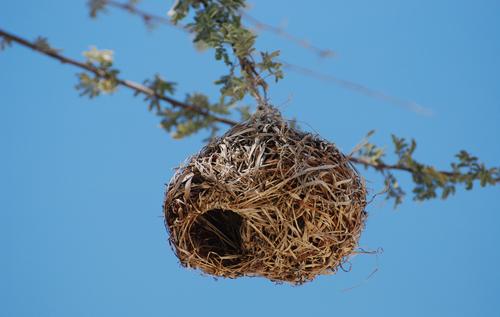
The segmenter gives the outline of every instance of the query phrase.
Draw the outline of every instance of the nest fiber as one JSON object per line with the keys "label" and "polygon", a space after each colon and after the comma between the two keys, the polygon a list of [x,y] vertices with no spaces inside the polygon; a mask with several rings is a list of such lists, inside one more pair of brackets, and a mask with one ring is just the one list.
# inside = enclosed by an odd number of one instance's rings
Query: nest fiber
{"label": "nest fiber", "polygon": [[182,265],[193,268],[197,268],[210,275],[234,278],[241,276],[261,276],[277,282],[288,282],[299,284],[309,281],[320,274],[334,273],[355,250],[366,218],[366,192],[364,182],[345,156],[333,144],[318,137],[291,127],[273,107],[266,106],[261,108],[247,121],[233,127],[220,138],[213,141],[179,168],[168,186],[164,206],[165,222],[170,235],[169,241]]}

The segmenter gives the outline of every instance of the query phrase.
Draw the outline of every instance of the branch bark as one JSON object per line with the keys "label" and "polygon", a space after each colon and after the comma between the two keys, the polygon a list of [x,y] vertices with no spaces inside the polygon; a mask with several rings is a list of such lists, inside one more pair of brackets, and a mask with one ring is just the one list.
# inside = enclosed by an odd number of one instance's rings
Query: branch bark
{"label": "branch bark", "polygon": [[[231,126],[237,124],[237,122],[229,119],[212,114],[211,112],[198,106],[189,104],[167,96],[155,94],[155,92],[149,88],[143,85],[133,81],[117,78],[116,79],[118,85],[125,87],[134,91],[137,93],[153,97],[168,103],[173,107],[183,108],[200,114],[210,118],[218,122]],[[16,43],[57,60],[64,64],[69,64],[104,78],[110,76],[106,72],[93,66],[93,65],[75,60],[61,54],[55,50],[49,50],[39,47],[34,43],[4,30],[0,29],[0,36],[1,36]]]}

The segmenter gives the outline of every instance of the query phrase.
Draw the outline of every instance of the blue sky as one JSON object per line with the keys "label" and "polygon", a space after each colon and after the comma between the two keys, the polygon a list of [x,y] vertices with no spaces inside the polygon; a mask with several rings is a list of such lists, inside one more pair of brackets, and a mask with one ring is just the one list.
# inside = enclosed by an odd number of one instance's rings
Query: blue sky
{"label": "blue sky", "polygon": [[[161,212],[164,185],[171,177],[173,168],[202,146],[202,134],[177,142],[158,127],[158,120],[146,110],[143,101],[125,90],[93,100],[79,97],[74,88],[76,70],[17,46],[0,53],[0,250],[0,316],[267,316],[344,315],[355,316],[496,316],[500,286],[499,188],[485,188],[467,192],[461,189],[447,201],[406,202],[396,210],[379,198],[368,207],[369,219],[360,244],[364,249],[385,249],[379,257],[365,255],[352,258],[352,272],[323,277],[303,286],[275,285],[264,279],[215,280],[180,267],[168,245]],[[260,49],[281,49],[285,60],[420,103],[435,113],[430,117],[292,72],[271,91],[272,102],[284,112],[349,152],[369,130],[376,129],[375,142],[389,145],[391,133],[418,140],[416,158],[444,169],[458,151],[465,148],[490,165],[499,165],[500,73],[500,1],[273,1],[253,0],[251,14],[274,25],[286,24],[289,32],[339,53],[336,58],[325,60],[271,34],[263,33],[258,42]],[[77,59],[91,45],[115,50],[116,64],[125,78],[141,81],[157,72],[179,83],[179,97],[193,90],[216,96],[218,90],[211,84],[225,69],[212,59],[212,52],[197,53],[186,34],[164,26],[149,32],[139,20],[115,10],[95,21],[89,20],[83,0],[5,1],[0,12],[0,28],[30,39],[42,34],[66,54]],[[163,15],[170,7],[171,1],[144,1],[144,8]],[[373,192],[382,189],[379,176],[369,171],[362,171]],[[401,184],[409,190],[411,183],[407,175],[400,175]]]}

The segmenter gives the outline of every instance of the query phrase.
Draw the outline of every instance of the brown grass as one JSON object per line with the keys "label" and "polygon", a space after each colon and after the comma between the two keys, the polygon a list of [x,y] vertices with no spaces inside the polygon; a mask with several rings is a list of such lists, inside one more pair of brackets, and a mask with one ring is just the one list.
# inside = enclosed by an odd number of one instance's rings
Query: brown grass
{"label": "brown grass", "polygon": [[277,282],[284,281],[299,284],[309,281],[320,274],[335,273],[338,267],[354,252],[366,218],[366,192],[364,182],[345,156],[331,143],[311,134],[300,131],[289,126],[276,109],[265,106],[247,121],[233,127],[220,138],[210,143],[178,169],[167,188],[164,206],[165,222],[170,235],[169,241],[182,265],[199,269],[208,274],[232,278],[243,276],[262,276]]}

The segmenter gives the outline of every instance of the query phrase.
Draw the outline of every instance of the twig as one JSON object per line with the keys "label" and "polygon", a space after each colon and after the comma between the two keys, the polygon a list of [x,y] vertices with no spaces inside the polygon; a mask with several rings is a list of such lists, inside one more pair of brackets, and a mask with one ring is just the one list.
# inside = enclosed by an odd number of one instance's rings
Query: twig
{"label": "twig", "polygon": [[372,89],[360,84],[350,81],[338,78],[334,76],[322,73],[300,66],[281,61],[284,68],[294,71],[303,75],[327,82],[330,82],[342,87],[352,90],[364,95],[400,106],[421,115],[430,116],[433,114],[431,110],[420,105],[412,101],[403,100]]}
{"label": "twig", "polygon": [[[211,113],[211,112],[198,106],[186,103],[164,95],[159,95],[149,88],[143,85],[133,81],[117,78],[116,79],[117,84],[128,88],[135,91],[137,93],[153,97],[166,102],[174,107],[183,108],[200,114],[213,119],[215,121],[233,126],[238,122],[226,118],[220,117]],[[34,43],[0,29],[0,36],[1,36],[28,48],[57,60],[65,64],[69,64],[92,73],[100,77],[109,77],[109,74],[102,70],[90,64],[77,61],[61,54],[55,50],[49,50],[39,47]]]}
{"label": "twig", "polygon": [[282,28],[278,27],[262,22],[251,15],[245,11],[240,11],[243,18],[253,25],[257,30],[264,30],[275,34],[306,49],[312,52],[322,58],[328,58],[336,56],[336,54],[333,50],[327,49],[323,49],[313,45],[308,41],[304,39],[295,36],[287,32]]}
{"label": "twig", "polygon": [[[413,174],[415,171],[412,169],[406,166],[398,164],[388,164],[380,162],[373,162],[369,160],[365,159],[361,157],[356,157],[350,156],[349,158],[351,162],[362,165],[368,166],[380,171],[387,170],[396,170],[405,171]],[[438,173],[441,173],[447,176],[456,176],[457,174],[452,172],[446,171],[438,171]]]}
{"label": "twig", "polygon": [[[243,18],[253,25],[255,28],[268,31],[284,38],[302,47],[311,51],[321,57],[326,58],[336,56],[335,52],[329,49],[323,49],[310,44],[307,40],[299,38],[285,31],[284,29],[267,24],[260,21],[246,12],[241,11]],[[112,0],[106,0],[105,2],[110,6],[127,11],[142,18],[147,23],[156,22],[168,25],[189,33],[189,31],[181,25],[173,24],[168,18],[150,13],[140,9],[136,6],[131,4]]]}
{"label": "twig", "polygon": [[110,6],[123,10],[127,11],[132,14],[138,16],[142,18],[146,24],[151,24],[149,23],[155,22],[167,25],[185,32],[190,34],[190,31],[182,25],[172,23],[168,18],[150,13],[140,9],[135,5],[127,3],[124,3],[112,0],[104,0],[105,3]]}
{"label": "twig", "polygon": [[[428,116],[432,115],[432,111],[412,101],[406,101],[372,89],[357,83],[339,78],[329,75],[320,73],[305,67],[292,64],[285,61],[281,61],[284,67],[291,71],[320,80],[332,83],[342,87],[370,97],[384,101],[402,107],[419,114]],[[150,13],[139,9],[133,5],[112,0],[104,0],[108,5],[126,11],[143,19],[146,23],[151,22],[156,22],[170,26],[176,27],[176,28],[189,33],[189,30],[182,26],[173,24],[168,18]],[[336,54],[332,51],[318,48],[309,44],[307,41],[298,38],[288,33],[281,29],[261,22],[242,11],[241,14],[250,22],[256,26],[278,34],[300,45],[316,52],[320,55],[326,56]]]}

